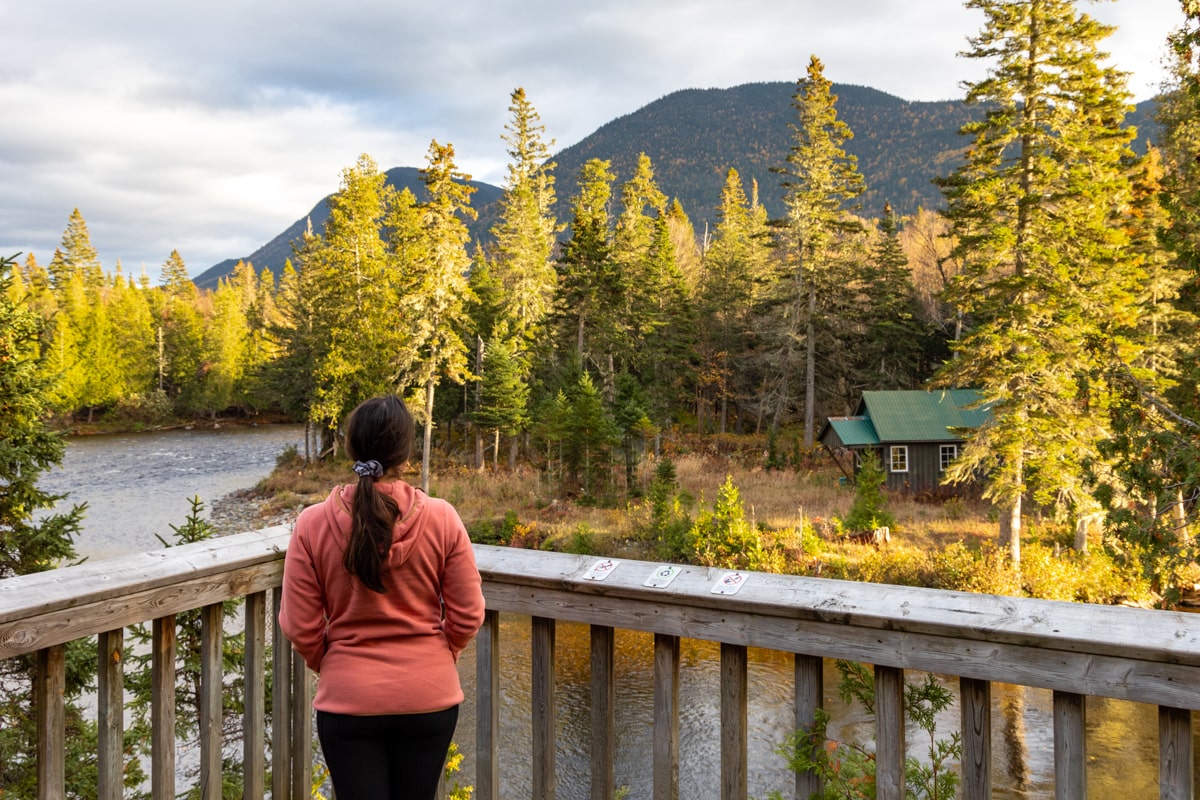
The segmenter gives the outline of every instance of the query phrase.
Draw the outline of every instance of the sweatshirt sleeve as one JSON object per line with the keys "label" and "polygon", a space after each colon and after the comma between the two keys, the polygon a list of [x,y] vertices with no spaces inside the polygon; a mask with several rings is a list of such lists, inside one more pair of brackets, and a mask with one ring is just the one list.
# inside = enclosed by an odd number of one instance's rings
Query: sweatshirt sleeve
{"label": "sweatshirt sleeve", "polygon": [[444,611],[443,629],[452,653],[456,660],[478,631],[483,621],[485,608],[481,578],[476,564],[473,546],[460,520],[455,515],[456,529],[451,546],[447,552],[442,584]]}
{"label": "sweatshirt sleeve", "polygon": [[325,616],[323,594],[307,537],[301,534],[302,519],[298,521],[286,554],[279,617],[280,626],[294,648],[304,659],[309,668],[319,673],[327,644],[326,640],[327,622]]}

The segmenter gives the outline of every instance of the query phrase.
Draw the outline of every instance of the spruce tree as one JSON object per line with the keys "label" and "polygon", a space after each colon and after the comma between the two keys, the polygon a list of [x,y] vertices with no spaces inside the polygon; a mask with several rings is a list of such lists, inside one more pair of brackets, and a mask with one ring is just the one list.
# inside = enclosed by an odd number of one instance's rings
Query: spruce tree
{"label": "spruce tree", "polygon": [[1098,455],[1096,446],[1104,434],[1104,389],[1094,381],[1096,343],[1121,340],[1138,315],[1125,229],[1116,216],[1131,195],[1123,164],[1133,132],[1121,126],[1129,104],[1123,74],[1103,65],[1099,44],[1112,30],[1077,10],[1071,0],[969,0],[968,7],[982,11],[987,21],[965,56],[989,61],[988,75],[968,87],[967,102],[984,110],[982,118],[963,127],[972,142],[962,166],[942,182],[963,268],[948,295],[967,320],[967,330],[938,379],[939,385],[979,388],[992,420],[973,433],[947,476],[953,481],[985,476],[985,494],[1000,510],[1000,541],[1019,565],[1022,501],[1028,492],[1038,502],[1068,516],[1088,501],[1083,464]]}
{"label": "spruce tree", "polygon": [[818,336],[823,314],[847,288],[850,264],[846,253],[847,239],[862,227],[849,213],[848,204],[861,194],[864,185],[855,157],[847,153],[843,145],[854,136],[848,125],[838,118],[831,82],[825,77],[822,61],[812,56],[805,77],[798,81],[793,100],[797,120],[789,125],[793,140],[785,165],[777,169],[784,192],[784,216],[774,222],[780,271],[774,286],[774,351],[778,398],[775,419],[777,425],[791,397],[796,373],[803,374],[803,443],[806,449],[813,446],[817,404]]}
{"label": "spruce tree", "polygon": [[751,363],[748,353],[752,345],[753,307],[765,280],[769,258],[765,212],[761,205],[750,203],[737,171],[731,168],[727,172],[711,243],[704,254],[697,294],[698,316],[707,322],[699,329],[701,361],[700,376],[702,394],[710,397],[715,408],[718,430],[723,433],[727,431],[731,401],[752,386]]}
{"label": "spruce tree", "polygon": [[300,254],[300,290],[312,312],[312,334],[318,339],[314,352],[313,397],[307,418],[324,431],[323,452],[335,449],[333,432],[355,406],[368,398],[394,390],[393,359],[403,334],[396,323],[396,281],[384,232],[395,194],[372,158],[363,153],[353,166],[343,170],[340,190],[329,198],[330,214],[321,235],[309,238]]}
{"label": "spruce tree", "polygon": [[[0,539],[0,579],[53,569],[75,558],[74,539],[79,534],[84,507],[75,505],[69,511],[46,513],[67,497],[46,492],[37,485],[43,473],[60,463],[66,446],[62,438],[47,428],[50,389],[39,347],[43,322],[33,310],[13,300],[11,293],[13,258],[0,257],[0,410]],[[26,756],[36,750],[36,728],[32,690],[33,670],[30,659],[17,658],[0,661],[0,681],[5,689],[0,695],[0,784],[15,797],[35,797],[36,761]],[[93,649],[89,658],[79,642],[69,645],[66,707],[68,728],[76,734],[68,741],[67,795],[75,798],[94,794],[96,785],[95,724],[84,719],[78,699],[95,665]]]}
{"label": "spruce tree", "polygon": [[921,321],[919,305],[911,279],[906,257],[899,241],[899,224],[890,205],[886,205],[879,223],[878,236],[869,257],[862,261],[859,272],[860,298],[856,315],[862,327],[861,343],[854,349],[857,391],[917,388],[925,379],[923,358],[927,332]]}
{"label": "spruce tree", "polygon": [[403,264],[398,279],[400,283],[400,308],[407,338],[399,356],[400,385],[417,388],[424,407],[418,415],[423,421],[422,489],[428,491],[429,486],[435,389],[442,378],[461,384],[470,376],[466,335],[473,333],[468,309],[471,298],[467,275],[471,260],[467,250],[469,235],[465,222],[477,214],[469,205],[474,188],[469,185],[470,176],[460,172],[455,162],[453,144],[440,145],[435,139],[431,144],[421,176],[429,199],[418,207],[423,250],[416,262]]}
{"label": "spruce tree", "polygon": [[609,209],[614,179],[610,162],[592,158],[583,165],[578,181],[578,191],[571,201],[572,218],[567,239],[558,262],[559,290],[556,299],[556,315],[560,322],[560,348],[567,353],[574,352],[581,362],[604,363],[613,352],[621,301],[624,291],[624,279],[612,253],[613,245]]}
{"label": "spruce tree", "polygon": [[504,193],[500,202],[500,220],[491,228],[496,240],[493,273],[505,290],[504,299],[505,313],[512,331],[525,349],[540,350],[543,346],[543,324],[553,304],[556,279],[552,258],[556,235],[560,229],[553,212],[556,200],[549,147],[555,142],[543,140],[544,126],[522,87],[511,92],[510,118],[504,137],[510,159]]}

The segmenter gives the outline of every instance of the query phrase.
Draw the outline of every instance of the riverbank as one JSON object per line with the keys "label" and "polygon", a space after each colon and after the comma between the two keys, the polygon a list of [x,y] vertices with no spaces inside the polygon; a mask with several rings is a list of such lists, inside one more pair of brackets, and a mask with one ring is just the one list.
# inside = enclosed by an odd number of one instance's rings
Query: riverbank
{"label": "riverbank", "polygon": [[[1162,603],[1144,577],[1097,545],[1084,554],[1072,549],[1073,530],[1050,519],[1030,517],[1023,538],[1021,569],[1015,571],[996,542],[996,521],[989,503],[962,497],[935,504],[900,495],[888,496],[885,506],[895,519],[888,542],[873,544],[846,535],[840,523],[854,502],[855,488],[844,484],[833,469],[819,466],[795,470],[765,470],[751,459],[723,453],[679,453],[673,460],[677,484],[665,506],[674,509],[665,520],[656,514],[653,500],[642,498],[608,506],[582,503],[559,495],[557,481],[528,466],[496,471],[451,467],[434,471],[430,493],[454,504],[475,542],[633,559],[678,561],[733,568],[748,566],[708,560],[714,551],[697,542],[698,531],[709,537],[749,531],[768,558],[767,571],[992,594],[1147,607]],[[306,465],[298,458],[278,463],[270,475],[251,489],[224,496],[213,508],[213,520],[223,534],[293,521],[303,507],[324,499],[332,486],[352,479],[347,462]],[[736,487],[738,511],[716,508],[726,480]],[[643,463],[636,477],[645,492],[654,477],[653,464]],[[729,540],[731,558],[745,549]],[[420,479],[414,471],[405,478],[415,483]]]}

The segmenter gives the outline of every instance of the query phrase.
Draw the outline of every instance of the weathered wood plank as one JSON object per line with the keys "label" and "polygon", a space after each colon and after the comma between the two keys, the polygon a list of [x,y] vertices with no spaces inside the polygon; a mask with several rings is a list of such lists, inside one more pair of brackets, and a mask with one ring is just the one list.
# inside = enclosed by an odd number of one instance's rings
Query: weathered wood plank
{"label": "weathered wood plank", "polygon": [[532,763],[533,800],[554,800],[556,793],[556,773],[555,768],[556,746],[556,681],[554,660],[555,646],[555,619],[535,616],[531,621],[531,643]]}
{"label": "weathered wood plank", "polygon": [[245,661],[243,670],[244,692],[243,731],[243,800],[261,800],[265,795],[265,706],[266,592],[259,592],[247,596],[244,608],[244,621]]}
{"label": "weathered wood plank", "polygon": [[99,634],[97,642],[97,678],[98,788],[97,797],[101,800],[120,800],[124,793],[124,740],[123,628]]}
{"label": "weathered wood plank", "polygon": [[304,800],[311,795],[311,785],[313,753],[313,742],[312,738],[313,716],[312,703],[314,687],[314,673],[308,668],[300,654],[292,650],[292,687],[293,691],[291,715],[292,721],[291,797],[297,800]]}
{"label": "weathered wood plank", "polygon": [[476,799],[481,800],[499,800],[500,781],[499,777],[500,667],[499,612],[490,609],[485,612],[483,624],[475,639],[476,664]]}
{"label": "weathered wood plank", "polygon": [[0,623],[0,659],[95,634],[111,628],[128,626],[169,614],[174,614],[255,592],[268,590],[281,584],[283,561],[277,560],[225,573],[213,572],[197,577],[184,573],[176,583],[130,594],[102,598],[94,603],[77,603],[67,608]]}
{"label": "weathered wood plank", "polygon": [[[1177,663],[1057,650],[1054,630],[1048,630],[1041,638],[1030,636],[1027,646],[958,638],[900,631],[902,616],[896,618],[896,630],[857,627],[849,622],[809,620],[654,602],[654,596],[637,600],[582,594],[571,589],[534,590],[510,584],[484,584],[490,605],[503,612],[557,617],[562,620],[721,642],[863,662],[990,681],[1070,691],[1160,705],[1200,709],[1200,667]],[[1089,626],[1103,626],[1107,607],[1094,607]]]}
{"label": "weathered wood plank", "polygon": [[37,735],[37,800],[65,800],[65,645],[56,645],[37,652],[35,660],[34,692]]}
{"label": "weathered wood plank", "polygon": [[614,667],[615,633],[611,626],[590,626],[591,750],[591,800],[613,800],[615,789],[614,765],[615,761],[615,671]]}
{"label": "weathered wood plank", "polygon": [[[249,569],[282,559],[290,539],[290,524],[255,531],[107,559],[0,580],[0,625],[15,619],[101,603],[106,600],[170,586],[182,580],[200,579],[212,575]],[[248,594],[250,589],[237,594]]]}
{"label": "weathered wood plank", "polygon": [[273,654],[272,713],[272,800],[292,800],[291,785],[293,709],[293,678],[292,674],[293,650],[290,643],[282,632],[278,622],[278,612],[281,602],[281,588],[277,587],[272,591],[272,632]]}
{"label": "weathered wood plank", "polygon": [[679,776],[679,743],[680,641],[678,637],[656,634],[654,638],[653,738],[653,752],[652,765],[653,800],[678,800]]}
{"label": "weathered wood plank", "polygon": [[1192,711],[1165,707],[1159,707],[1160,800],[1193,800],[1193,776],[1194,772]]}
{"label": "weathered wood plank", "polygon": [[991,776],[991,683],[962,677],[960,683],[960,726],[963,750],[961,762],[962,794],[964,800],[988,800],[992,797]]}
{"label": "weathered wood plank", "polygon": [[1053,695],[1055,788],[1055,800],[1086,800],[1086,707],[1084,694],[1056,691]]}
{"label": "weathered wood plank", "polygon": [[152,796],[156,798],[174,797],[176,790],[175,750],[176,706],[176,616],[169,615],[154,620],[152,628],[151,721],[151,784]]}
{"label": "weathered wood plank", "polygon": [[721,800],[742,800],[747,796],[748,776],[748,694],[747,687],[748,653],[746,646],[722,643],[720,648],[721,690]]}
{"label": "weathered wood plank", "polygon": [[[816,720],[816,712],[823,707],[823,658],[800,654],[794,656],[795,694],[795,727],[797,731],[811,730]],[[818,775],[810,771],[801,771],[796,773],[796,798],[808,798],[821,793],[822,781]]]}
{"label": "weathered wood plank", "polygon": [[905,800],[905,726],[903,702],[904,686],[903,671],[892,667],[876,665],[874,671],[875,685],[876,743],[876,793],[878,800]]}
{"label": "weathered wood plank", "polygon": [[200,756],[199,771],[201,800],[221,800],[222,793],[221,749],[222,735],[222,699],[223,679],[222,664],[224,608],[222,602],[204,606],[201,611],[199,730]]}
{"label": "weathered wood plank", "polygon": [[684,604],[691,608],[755,614],[895,632],[953,636],[960,640],[1028,646],[1050,645],[1059,650],[1200,666],[1200,618],[1186,613],[1041,600],[795,576],[753,573],[736,595],[715,595],[709,590],[722,571],[703,567],[685,567],[666,589],[647,588],[642,583],[655,565],[649,562],[625,561],[602,582],[583,579],[595,558],[540,551],[534,559],[526,552],[477,544],[476,553],[485,582],[496,591],[509,584],[508,597],[523,587],[528,597],[569,586],[578,606],[608,598],[649,600],[661,606]]}

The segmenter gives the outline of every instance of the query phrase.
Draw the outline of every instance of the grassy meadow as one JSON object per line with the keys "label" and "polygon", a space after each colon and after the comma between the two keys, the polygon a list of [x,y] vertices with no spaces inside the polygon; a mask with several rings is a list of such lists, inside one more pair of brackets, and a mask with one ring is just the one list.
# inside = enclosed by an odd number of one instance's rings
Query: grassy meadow
{"label": "grassy meadow", "polygon": [[[855,487],[844,480],[827,456],[817,452],[782,469],[765,469],[766,453],[759,440],[674,442],[663,455],[674,468],[674,483],[656,488],[655,477],[660,460],[649,458],[637,466],[634,496],[604,501],[582,501],[562,492],[556,477],[522,464],[511,470],[435,465],[430,493],[454,503],[475,542],[650,560],[662,560],[855,580],[1098,603],[1156,604],[1151,587],[1135,568],[1122,565],[1096,544],[1085,555],[1072,550],[1073,531],[1051,519],[1030,515],[1024,523],[1021,571],[1015,571],[995,545],[998,525],[988,502],[961,496],[931,503],[893,494],[885,496],[885,509],[894,519],[890,541],[877,545],[852,540],[840,526],[855,499]],[[353,478],[344,459],[307,465],[292,452],[254,490],[267,513],[276,513],[318,502],[335,485]],[[414,469],[405,477],[416,484],[420,477]]]}

